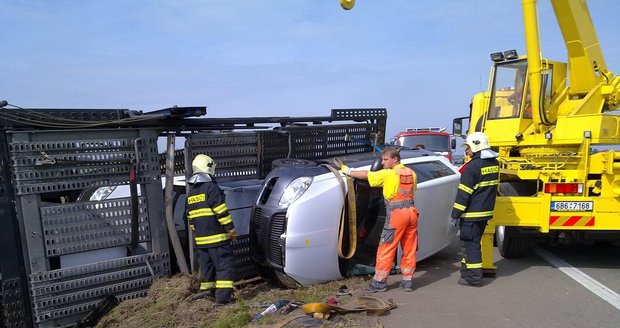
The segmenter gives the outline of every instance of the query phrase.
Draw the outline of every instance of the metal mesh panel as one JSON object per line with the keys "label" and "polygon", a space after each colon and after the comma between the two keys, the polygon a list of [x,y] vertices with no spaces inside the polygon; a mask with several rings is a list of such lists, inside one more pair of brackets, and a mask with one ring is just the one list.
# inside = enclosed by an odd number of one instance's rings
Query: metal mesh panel
{"label": "metal mesh panel", "polygon": [[[107,201],[76,203],[42,207],[40,211],[45,242],[46,254],[49,257],[98,249],[125,245],[129,245],[131,241],[131,198],[121,198]],[[138,197],[139,242],[150,241],[150,235],[148,215],[146,208],[146,201],[144,197]]]}
{"label": "metal mesh panel", "polygon": [[122,296],[128,298],[144,295],[150,286],[154,278],[162,276],[167,272],[168,260],[165,254],[148,254],[109,261],[29,275],[32,294],[35,323],[38,323],[83,313],[91,310],[108,295]]}
{"label": "metal mesh panel", "polygon": [[27,327],[27,320],[24,310],[26,306],[23,301],[22,286],[19,279],[2,279],[2,313],[3,319],[0,323],[0,326],[9,328],[18,327]]}
{"label": "metal mesh panel", "polygon": [[[185,173],[184,149],[175,150],[174,163],[173,170],[175,174],[181,174]],[[159,154],[160,171],[163,176],[166,172],[166,153]]]}
{"label": "metal mesh panel", "polygon": [[260,179],[265,178],[271,169],[271,164],[274,160],[288,157],[312,160],[347,154],[370,152],[372,148],[367,141],[372,140],[375,132],[374,127],[367,124],[340,124],[335,125],[300,127],[286,127],[276,131],[258,131],[261,152],[260,165]]}
{"label": "metal mesh panel", "polygon": [[331,117],[335,118],[344,119],[359,120],[376,119],[387,120],[387,110],[384,108],[370,108],[364,109],[360,108],[358,109],[332,109],[331,113]]}
{"label": "metal mesh panel", "polygon": [[253,260],[250,251],[250,235],[246,234],[237,237],[231,244],[234,256],[234,280],[237,281],[246,278],[255,276],[259,274],[256,264]]}
{"label": "metal mesh panel", "polygon": [[215,160],[217,166],[215,176],[219,182],[252,179],[258,178],[257,166],[258,160],[257,139],[256,132],[224,132],[220,133],[215,133],[195,134],[188,138],[185,148],[191,150],[189,159],[193,159],[197,154],[206,154]]}
{"label": "metal mesh panel", "polygon": [[[135,157],[134,144],[134,139],[86,139],[82,140],[65,140],[42,142],[34,142],[12,141],[9,145],[15,177],[15,187],[18,195],[83,189],[94,186],[123,184],[128,181],[130,165],[130,161]],[[139,183],[152,181],[155,175],[159,176],[159,165],[156,148],[156,141],[153,137],[137,140],[138,153],[140,165],[137,179]],[[52,134],[50,138],[56,136]]]}
{"label": "metal mesh panel", "polygon": [[[61,317],[65,317],[81,313],[92,310],[98,303],[108,295],[117,293],[128,290],[140,289],[147,290],[153,282],[153,278],[149,277],[137,279],[134,275],[131,280],[116,284],[107,284],[103,286],[60,295],[54,295],[46,299],[34,297],[33,307],[36,322],[38,323]],[[89,299],[96,299],[93,301],[85,301]]]}
{"label": "metal mesh panel", "polygon": [[[64,124],[71,123],[78,124],[83,122],[68,122],[65,120],[88,121],[104,121],[117,120],[129,116],[129,111],[124,109],[9,109],[3,108],[4,116],[0,117],[0,122],[6,123],[2,125],[20,126],[27,125],[34,121],[40,121],[41,125],[51,121]],[[7,120],[12,117],[14,120]]]}
{"label": "metal mesh panel", "polygon": [[28,288],[25,277],[22,275],[24,264],[22,257],[21,241],[18,229],[19,222],[15,217],[15,200],[10,182],[10,167],[9,154],[7,150],[6,135],[0,132],[0,227],[0,281],[0,327],[31,327],[30,306]]}

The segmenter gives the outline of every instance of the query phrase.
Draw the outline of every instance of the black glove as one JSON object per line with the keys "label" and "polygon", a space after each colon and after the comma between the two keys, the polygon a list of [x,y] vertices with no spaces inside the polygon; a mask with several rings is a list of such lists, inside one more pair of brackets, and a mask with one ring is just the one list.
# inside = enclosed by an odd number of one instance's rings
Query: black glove
{"label": "black glove", "polygon": [[460,223],[461,219],[460,218],[458,219],[452,218],[450,224],[450,230],[454,231],[458,231],[458,230],[460,227]]}

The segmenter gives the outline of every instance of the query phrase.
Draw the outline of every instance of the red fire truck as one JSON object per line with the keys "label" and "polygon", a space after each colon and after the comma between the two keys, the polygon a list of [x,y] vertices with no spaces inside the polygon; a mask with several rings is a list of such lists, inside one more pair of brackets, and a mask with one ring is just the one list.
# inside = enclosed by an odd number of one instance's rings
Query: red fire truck
{"label": "red fire truck", "polygon": [[408,128],[404,131],[397,134],[393,139],[393,144],[410,148],[422,148],[442,155],[449,159],[452,163],[452,149],[456,149],[456,142],[446,130],[446,128],[438,127],[428,127],[426,128]]}

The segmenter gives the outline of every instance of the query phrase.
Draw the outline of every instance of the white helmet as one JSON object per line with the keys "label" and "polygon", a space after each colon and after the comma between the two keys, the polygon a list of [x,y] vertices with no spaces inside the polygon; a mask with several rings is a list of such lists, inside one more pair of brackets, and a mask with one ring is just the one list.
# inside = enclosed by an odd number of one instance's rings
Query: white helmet
{"label": "white helmet", "polygon": [[216,165],[212,158],[208,156],[203,154],[198,154],[194,159],[192,163],[193,174],[202,173],[206,173],[214,176]]}
{"label": "white helmet", "polygon": [[482,150],[491,148],[490,143],[489,145],[489,140],[486,134],[482,132],[474,132],[469,135],[468,135],[466,139],[465,144],[469,146],[472,152],[477,152]]}

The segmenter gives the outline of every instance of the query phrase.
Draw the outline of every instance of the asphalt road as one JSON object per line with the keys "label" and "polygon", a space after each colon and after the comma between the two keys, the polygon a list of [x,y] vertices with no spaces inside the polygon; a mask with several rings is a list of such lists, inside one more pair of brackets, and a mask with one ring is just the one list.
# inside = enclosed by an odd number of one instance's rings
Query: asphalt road
{"label": "asphalt road", "polygon": [[389,290],[376,296],[385,299],[392,298],[399,306],[388,315],[377,319],[385,327],[556,327],[620,327],[620,248],[620,244],[602,248],[592,245],[558,246],[538,246],[524,258],[507,260],[502,258],[495,248],[494,260],[498,268],[496,278],[484,278],[484,286],[480,288],[458,285],[460,258],[457,240],[450,247],[430,258],[419,263],[414,278],[415,290],[409,294],[398,288],[400,276],[390,276]]}

